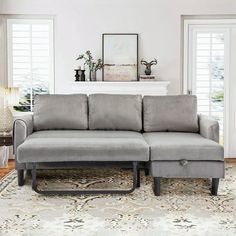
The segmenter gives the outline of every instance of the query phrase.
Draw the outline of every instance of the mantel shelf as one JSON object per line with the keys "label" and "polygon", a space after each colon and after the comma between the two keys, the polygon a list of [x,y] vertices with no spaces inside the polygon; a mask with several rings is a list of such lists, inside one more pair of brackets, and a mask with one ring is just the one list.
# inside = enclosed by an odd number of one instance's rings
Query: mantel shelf
{"label": "mantel shelf", "polygon": [[150,83],[154,84],[158,83],[160,84],[164,83],[162,84],[170,83],[169,81],[161,80],[156,80],[152,81],[148,80],[150,81],[123,81],[125,82],[121,81],[74,81],[71,83],[80,84],[150,84]]}
{"label": "mantel shelf", "polygon": [[92,82],[88,81],[84,82],[72,82],[73,86],[72,87],[72,92],[75,93],[83,93],[87,94],[98,93],[122,94],[131,94],[152,95],[167,95],[168,91],[168,85],[171,83],[168,81],[155,80],[157,81],[138,81],[124,82],[116,81],[118,82],[102,81],[98,81]]}

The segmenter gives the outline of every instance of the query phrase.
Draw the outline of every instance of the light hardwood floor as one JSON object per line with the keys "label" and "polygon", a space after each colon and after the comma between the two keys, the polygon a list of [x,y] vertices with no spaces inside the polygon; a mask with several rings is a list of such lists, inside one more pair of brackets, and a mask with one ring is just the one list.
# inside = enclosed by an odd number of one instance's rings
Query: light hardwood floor
{"label": "light hardwood floor", "polygon": [[9,160],[8,163],[8,167],[6,168],[0,168],[0,180],[2,178],[15,168],[15,161],[13,160]]}

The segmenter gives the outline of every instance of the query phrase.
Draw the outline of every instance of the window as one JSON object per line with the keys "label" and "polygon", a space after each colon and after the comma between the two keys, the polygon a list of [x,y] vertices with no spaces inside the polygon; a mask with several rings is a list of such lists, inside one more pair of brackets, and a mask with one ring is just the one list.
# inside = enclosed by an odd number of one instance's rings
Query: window
{"label": "window", "polygon": [[219,122],[220,126],[220,141],[223,145],[223,141],[224,133],[223,135],[224,119],[224,89],[225,67],[225,39],[226,35],[225,31],[221,30],[213,29],[200,29],[194,28],[192,32],[192,38],[193,36],[192,45],[192,79],[193,85],[192,87],[193,93],[197,95],[198,99],[198,113],[199,113],[214,117]]}
{"label": "window", "polygon": [[7,19],[7,32],[8,54],[8,84],[15,87],[19,87],[21,97],[20,102],[20,106],[16,107],[16,110],[25,111],[33,111],[34,97],[37,94],[43,94],[52,93],[54,88],[53,59],[53,20],[48,20],[42,19],[38,20],[30,19]]}
{"label": "window", "polygon": [[236,95],[236,70],[234,65],[236,60],[236,19],[222,19],[216,16],[212,19],[197,19],[195,17],[183,16],[183,92],[185,93],[196,94],[198,98],[198,112],[204,114],[214,117],[219,121],[220,127],[220,142],[224,147],[224,152],[226,157],[235,157],[236,153],[235,138],[236,140],[236,105],[235,107]]}

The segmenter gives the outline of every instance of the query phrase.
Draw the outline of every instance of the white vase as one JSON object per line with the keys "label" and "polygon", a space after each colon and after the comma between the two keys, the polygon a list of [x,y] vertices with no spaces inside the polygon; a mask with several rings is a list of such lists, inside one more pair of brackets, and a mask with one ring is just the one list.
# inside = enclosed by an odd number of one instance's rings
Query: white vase
{"label": "white vase", "polygon": [[13,118],[11,110],[10,111],[9,107],[1,107],[0,110],[0,133],[8,133],[12,131],[13,127]]}

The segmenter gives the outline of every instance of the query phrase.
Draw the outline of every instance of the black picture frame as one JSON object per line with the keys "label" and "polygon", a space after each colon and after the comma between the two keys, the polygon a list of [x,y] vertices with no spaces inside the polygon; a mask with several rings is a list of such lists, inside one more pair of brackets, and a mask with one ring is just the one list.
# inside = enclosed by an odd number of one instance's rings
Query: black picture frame
{"label": "black picture frame", "polygon": [[[103,65],[102,72],[102,80],[105,81],[119,82],[134,81],[138,81],[139,79],[139,75],[138,77],[139,71],[138,66],[139,60],[138,56],[139,58],[138,45],[139,37],[138,33],[103,33],[102,36],[102,62],[104,66]],[[114,64],[110,65],[106,63],[106,56],[105,49],[106,45],[105,44],[106,38],[110,37],[108,36],[122,36],[126,37],[129,36],[134,37],[134,42],[136,45],[134,46],[136,50],[135,54],[134,56],[136,57],[135,62],[137,64],[124,64],[118,65],[115,67],[123,67],[125,66],[130,67],[130,72],[132,71],[134,72],[135,70],[135,74],[132,79],[129,80],[127,76],[126,78],[125,75],[121,80],[121,75],[118,73],[114,73],[114,77],[118,76],[117,77],[117,79],[112,79],[111,80],[112,76],[108,78],[108,76],[106,72],[107,67],[110,66],[114,66],[116,65]],[[137,68],[132,69],[133,66]],[[125,73],[125,70],[122,71]],[[127,71],[128,73],[128,69],[127,67]]]}

